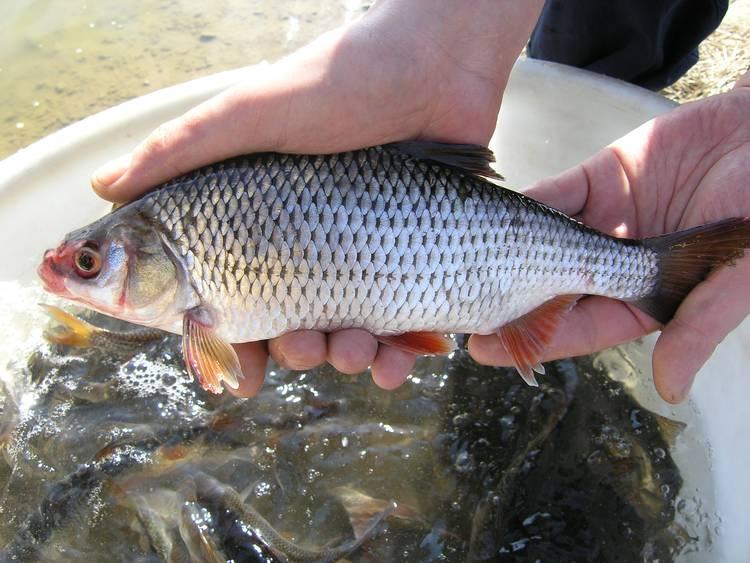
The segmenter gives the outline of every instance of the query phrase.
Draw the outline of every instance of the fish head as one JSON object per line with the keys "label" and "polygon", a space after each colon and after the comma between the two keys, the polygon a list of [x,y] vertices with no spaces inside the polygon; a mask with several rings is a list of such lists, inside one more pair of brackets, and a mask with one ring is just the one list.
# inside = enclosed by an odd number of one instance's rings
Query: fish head
{"label": "fish head", "polygon": [[126,207],[118,210],[83,228],[69,233],[57,247],[46,251],[37,272],[48,292],[117,318],[144,325],[172,330],[184,311],[192,306],[195,299],[181,260],[169,241],[153,224],[135,210]]}

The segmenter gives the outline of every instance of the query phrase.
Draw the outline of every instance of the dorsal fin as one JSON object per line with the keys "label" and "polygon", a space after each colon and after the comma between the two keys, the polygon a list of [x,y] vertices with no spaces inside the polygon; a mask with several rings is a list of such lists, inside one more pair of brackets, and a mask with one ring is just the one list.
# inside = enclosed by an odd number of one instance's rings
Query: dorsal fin
{"label": "dorsal fin", "polygon": [[451,167],[476,176],[504,180],[504,177],[491,168],[490,163],[495,162],[495,158],[493,152],[485,146],[472,144],[456,144],[417,140],[415,141],[401,141],[385,145],[407,155],[423,160],[431,161]]}

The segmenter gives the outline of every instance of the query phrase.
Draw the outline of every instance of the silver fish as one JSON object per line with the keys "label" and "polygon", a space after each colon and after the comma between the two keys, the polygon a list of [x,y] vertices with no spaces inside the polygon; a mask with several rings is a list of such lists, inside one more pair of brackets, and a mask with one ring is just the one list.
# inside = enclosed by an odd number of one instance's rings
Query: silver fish
{"label": "silver fish", "polygon": [[416,353],[447,353],[453,345],[442,333],[498,333],[524,379],[535,385],[534,371],[544,373],[540,360],[557,324],[581,294],[603,295],[631,302],[663,323],[668,321],[686,294],[716,266],[735,261],[750,244],[750,219],[732,219],[678,233],[638,241],[607,236],[525,196],[490,183],[492,154],[483,147],[410,141],[338,154],[313,156],[266,153],[233,158],[176,178],[86,227],[69,234],[57,249],[47,251],[38,272],[49,291],[122,319],[182,334],[187,367],[210,391],[221,392],[223,383],[236,388],[242,373],[230,343],[267,339],[298,329],[334,330],[353,326],[371,331],[382,341]]}

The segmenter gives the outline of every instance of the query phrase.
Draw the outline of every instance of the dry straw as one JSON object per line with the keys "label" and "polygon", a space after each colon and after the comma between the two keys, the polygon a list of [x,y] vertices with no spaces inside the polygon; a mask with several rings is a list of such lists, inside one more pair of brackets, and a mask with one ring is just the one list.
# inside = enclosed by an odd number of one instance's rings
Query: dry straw
{"label": "dry straw", "polygon": [[684,103],[729,90],[740,76],[750,68],[750,0],[734,0],[730,5],[727,13],[720,27],[700,45],[700,60],[689,72],[673,85],[663,90],[661,94],[680,103]]}

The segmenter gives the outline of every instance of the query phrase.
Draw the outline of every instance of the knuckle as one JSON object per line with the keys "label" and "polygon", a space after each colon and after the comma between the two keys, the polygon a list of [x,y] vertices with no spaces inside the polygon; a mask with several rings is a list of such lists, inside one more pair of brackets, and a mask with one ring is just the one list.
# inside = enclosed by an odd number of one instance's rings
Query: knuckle
{"label": "knuckle", "polygon": [[142,142],[137,151],[140,156],[145,158],[152,157],[157,157],[161,155],[171,147],[176,136],[174,122],[170,121],[159,126]]}
{"label": "knuckle", "polygon": [[134,159],[137,163],[159,160],[160,165],[178,169],[172,163],[174,155],[181,153],[186,147],[190,145],[199,132],[200,122],[189,114],[166,122],[158,126],[136,149]]}

